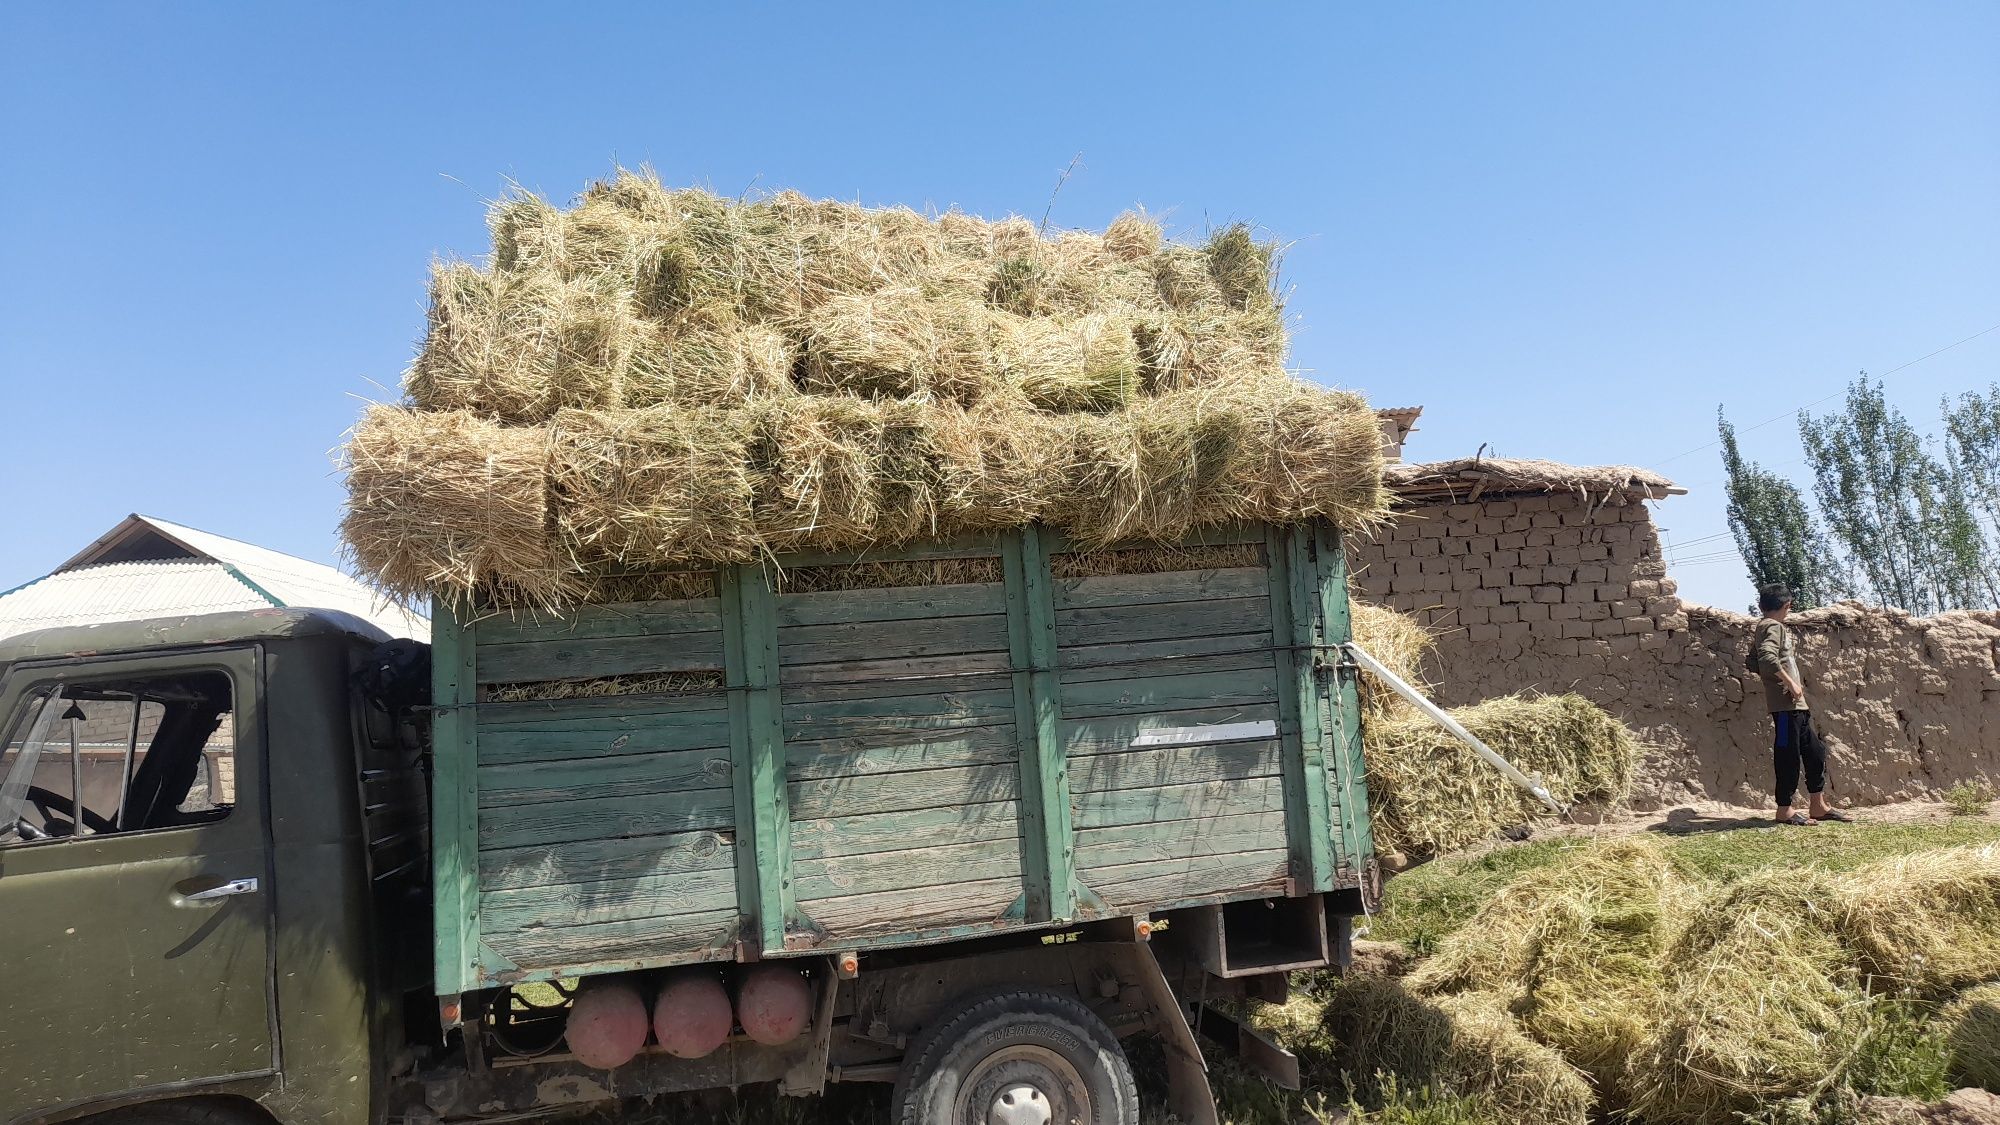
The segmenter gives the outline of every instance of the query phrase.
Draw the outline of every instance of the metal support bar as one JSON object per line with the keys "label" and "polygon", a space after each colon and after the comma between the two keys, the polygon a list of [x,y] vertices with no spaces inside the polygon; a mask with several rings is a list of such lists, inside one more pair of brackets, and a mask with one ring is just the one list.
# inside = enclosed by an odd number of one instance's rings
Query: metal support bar
{"label": "metal support bar", "polygon": [[1560,816],[1567,814],[1568,808],[1555,799],[1539,778],[1531,778],[1468,731],[1448,713],[1430,701],[1351,640],[1340,647],[1360,665],[1381,679],[1400,695],[1464,743],[1517,786],[1531,794]]}

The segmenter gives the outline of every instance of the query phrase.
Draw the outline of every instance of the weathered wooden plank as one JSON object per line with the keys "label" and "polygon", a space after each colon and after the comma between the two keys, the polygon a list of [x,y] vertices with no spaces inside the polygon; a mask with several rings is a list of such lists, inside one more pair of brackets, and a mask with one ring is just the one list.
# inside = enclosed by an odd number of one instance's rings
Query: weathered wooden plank
{"label": "weathered wooden plank", "polygon": [[961,683],[964,678],[986,673],[1007,673],[1011,668],[1007,652],[996,651],[910,658],[897,656],[866,660],[786,665],[781,670],[781,682],[787,689],[787,699],[793,698],[796,685],[865,681],[888,683],[904,680],[933,683],[932,690]]}
{"label": "weathered wooden plank", "polygon": [[473,635],[481,648],[520,643],[538,643],[558,638],[576,640],[588,638],[643,637],[719,630],[720,624],[719,602],[715,598],[689,600],[622,603],[582,606],[566,613],[531,616],[499,616],[482,619],[473,627]]}
{"label": "weathered wooden plank", "polygon": [[776,613],[781,632],[794,627],[848,623],[938,619],[976,615],[990,615],[1004,613],[1004,587],[997,582],[781,594],[776,599]]}
{"label": "weathered wooden plank", "polygon": [[882,700],[913,696],[1009,691],[1011,679],[1007,669],[1007,653],[984,654],[981,659],[1000,667],[987,673],[954,675],[946,677],[874,678],[788,685],[784,693],[784,702],[788,711],[801,705],[851,700]]}
{"label": "weathered wooden plank", "polygon": [[535,803],[674,792],[730,785],[731,765],[728,751],[708,749],[641,755],[623,755],[550,762],[481,766],[478,777],[480,809]]}
{"label": "weathered wooden plank", "polygon": [[[1326,726],[1333,739],[1327,757],[1330,796],[1341,831],[1342,854],[1336,856],[1336,874],[1343,866],[1354,879],[1375,851],[1368,812],[1362,739],[1360,726],[1357,669],[1340,661],[1338,652],[1322,651],[1320,659],[1331,666],[1334,681],[1327,693],[1331,712]],[[1330,524],[1313,525],[1318,545],[1322,645],[1341,645],[1352,639],[1347,560],[1340,532]]]}
{"label": "weathered wooden plank", "polygon": [[735,810],[729,788],[713,788],[683,793],[599,798],[489,810],[480,817],[479,840],[481,849],[502,849],[594,838],[662,835],[667,833],[732,828]]}
{"label": "weathered wooden plank", "polygon": [[1282,749],[1275,738],[1252,741],[1226,742],[1188,746],[1139,748],[1122,753],[1097,754],[1078,758],[1070,762],[1071,788],[1076,793],[1148,788],[1224,780],[1242,780],[1254,777],[1278,776],[1282,768]]}
{"label": "weathered wooden plank", "polygon": [[1011,838],[798,862],[795,868],[797,894],[802,904],[825,898],[945,885],[972,880],[1003,878],[1019,879],[1023,869],[1018,841]]}
{"label": "weathered wooden plank", "polygon": [[1155,604],[1071,609],[1056,612],[1057,637],[1062,646],[1102,644],[1167,639],[1194,636],[1232,634],[1268,628],[1270,610],[1269,597],[1243,597],[1187,603]]}
{"label": "weathered wooden plank", "polygon": [[1235,781],[1217,781],[1152,789],[1116,790],[1075,795],[1075,823],[1082,829],[1157,821],[1183,820],[1257,812],[1283,811],[1285,807],[1282,781],[1274,776]]}
{"label": "weathered wooden plank", "polygon": [[1036,524],[1004,537],[1002,558],[1007,598],[1007,631],[1010,659],[1015,670],[1012,691],[1020,749],[1019,766],[1023,839],[1025,917],[1033,921],[1074,918],[1078,904],[1067,758],[1061,742],[1062,684],[1054,670],[1059,654],[1055,624],[1054,593],[1044,529]]}
{"label": "weathered wooden plank", "polygon": [[940,730],[1008,723],[1015,719],[1011,692],[974,692],[796,704],[785,707],[785,735],[788,740],[809,740],[876,735],[893,735],[926,730]]}
{"label": "weathered wooden plank", "polygon": [[946,886],[917,888],[818,900],[812,905],[811,916],[835,940],[901,932],[945,925],[973,923],[1002,927],[1007,910],[1021,895],[1021,883],[1017,877],[962,882]]}
{"label": "weathered wooden plank", "polygon": [[1261,597],[1267,593],[1267,579],[1264,567],[1242,567],[1210,570],[1113,575],[1058,581],[1055,586],[1055,605],[1059,613],[1063,610],[1164,603],[1175,604],[1212,599]]}
{"label": "weathered wooden plank", "polygon": [[1315,648],[1320,636],[1319,569],[1309,526],[1295,526],[1271,530],[1274,638],[1281,645],[1290,645],[1284,701],[1289,704],[1287,718],[1296,721],[1294,752],[1286,755],[1286,786],[1293,872],[1306,888],[1317,891],[1331,890],[1333,863],[1333,823],[1325,760],[1328,738],[1324,723],[1324,689],[1316,669]]}
{"label": "weathered wooden plank", "polygon": [[1061,680],[1067,689],[1073,685],[1167,675],[1184,676],[1218,672],[1263,671],[1275,668],[1267,637],[1257,637],[1263,644],[1251,650],[1200,655],[1192,654],[1138,664],[1130,663],[1108,666],[1084,666],[1064,669]]}
{"label": "weathered wooden plank", "polygon": [[1288,878],[1289,854],[1282,848],[1191,862],[1182,860],[1144,862],[1093,871],[1092,886],[1110,907],[1119,908],[1155,908],[1217,895],[1246,898],[1283,894]]}
{"label": "weathered wooden plank", "polygon": [[474,700],[476,679],[475,649],[448,602],[440,600],[432,608],[432,702],[438,709],[433,717],[432,842],[433,927],[435,987],[441,996],[477,988],[480,936],[478,920],[477,854],[481,827],[477,804],[477,730],[467,705]]}
{"label": "weathered wooden plank", "polygon": [[874,659],[889,654],[904,658],[994,651],[1005,646],[1005,616],[996,614],[974,616],[877,622],[859,622],[793,627],[781,630],[778,637],[779,659],[787,664]]}
{"label": "weathered wooden plank", "polygon": [[1086,669],[1132,670],[1137,669],[1166,670],[1182,659],[1222,654],[1268,652],[1272,646],[1269,629],[1261,626],[1245,632],[1195,637],[1175,637],[1161,640],[1098,645],[1090,644],[1072,645],[1061,650],[1058,662],[1066,678]]}
{"label": "weathered wooden plank", "polygon": [[652,918],[579,925],[542,925],[493,936],[487,944],[523,969],[559,968],[592,962],[625,961],[632,968],[710,960],[725,956],[738,931],[738,912],[734,909],[672,913]]}
{"label": "weathered wooden plank", "polygon": [[819,779],[791,783],[789,790],[793,821],[820,819],[1016,799],[1020,791],[1018,765],[1006,764],[936,769],[876,776]]}
{"label": "weathered wooden plank", "polygon": [[844,856],[866,855],[911,848],[1016,839],[1020,833],[1018,802],[1004,800],[957,805],[946,805],[840,818],[793,821],[793,853],[795,862]]}
{"label": "weathered wooden plank", "polygon": [[584,719],[580,728],[568,729],[559,724],[538,724],[525,729],[480,729],[481,765],[555,762],[629,755],[647,755],[679,751],[713,750],[728,755],[729,729],[727,712],[702,711],[682,714],[662,713],[648,720],[629,720],[607,728],[604,720]]}
{"label": "weathered wooden plank", "polygon": [[598,638],[552,637],[548,640],[479,647],[479,672],[481,683],[514,683],[647,673],[714,671],[722,666],[721,635],[717,629],[699,632],[645,636]]}
{"label": "weathered wooden plank", "polygon": [[[785,777],[784,728],[778,685],[779,661],[774,596],[762,569],[740,565],[722,571],[721,589],[727,632],[725,647],[729,682],[745,686],[740,699],[732,699],[732,745],[735,779],[735,809],[740,840],[747,837],[748,849],[739,847],[739,903],[752,909],[752,927],[764,949],[783,949],[789,923],[796,918],[791,885],[791,836]],[[754,871],[748,871],[741,861],[746,852],[754,858]]]}
{"label": "weathered wooden plank", "polygon": [[862,550],[825,551],[805,550],[787,553],[777,560],[780,569],[808,566],[842,565],[862,563],[935,560],[990,557],[998,553],[998,533],[976,533],[952,538],[947,541],[926,541],[893,546],[872,547]]}
{"label": "weathered wooden plank", "polygon": [[938,735],[889,740],[859,738],[804,741],[787,743],[788,778],[793,781],[858,777],[956,766],[989,765],[1015,761],[1019,755],[1014,724],[970,728]]}
{"label": "weathered wooden plank", "polygon": [[1077,834],[1078,868],[1088,883],[1096,871],[1139,862],[1180,860],[1281,849],[1287,845],[1284,813],[1266,811],[1189,820],[1134,824],[1085,830]]}
{"label": "weathered wooden plank", "polygon": [[577,730],[625,730],[658,724],[662,721],[678,721],[673,717],[703,712],[721,712],[727,709],[727,695],[724,691],[687,693],[668,697],[656,695],[611,696],[502,703],[480,703],[475,711],[482,740],[489,731]]}
{"label": "weathered wooden plank", "polygon": [[727,831],[698,831],[654,836],[577,840],[547,845],[484,851],[479,856],[479,885],[483,891],[506,890],[565,883],[580,883],[711,869],[723,852],[733,854],[733,834]]}
{"label": "weathered wooden plank", "polygon": [[1121,753],[1133,749],[1132,743],[1141,733],[1162,731],[1167,728],[1191,728],[1277,721],[1278,708],[1275,702],[1257,705],[1165,710],[1129,716],[1066,720],[1062,727],[1062,737],[1068,753],[1073,758],[1090,754]]}
{"label": "weathered wooden plank", "polygon": [[1155,676],[1065,685],[1062,718],[1073,719],[1207,707],[1246,706],[1275,702],[1278,694],[1274,671],[1263,669],[1240,672]]}
{"label": "weathered wooden plank", "polygon": [[554,922],[564,926],[653,918],[681,912],[698,913],[737,907],[733,854],[717,853],[718,864],[699,871],[659,873],[630,878],[530,887],[489,892],[482,896],[482,931],[488,934],[526,929]]}

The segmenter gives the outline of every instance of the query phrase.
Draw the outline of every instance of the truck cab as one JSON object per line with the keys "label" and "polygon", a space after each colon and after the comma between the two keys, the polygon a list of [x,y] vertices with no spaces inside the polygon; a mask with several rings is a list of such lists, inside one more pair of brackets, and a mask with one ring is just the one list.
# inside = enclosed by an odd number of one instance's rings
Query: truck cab
{"label": "truck cab", "polygon": [[17,1125],[117,1114],[133,1120],[256,1119],[356,1125],[379,1118],[389,1068],[403,1052],[402,993],[428,980],[424,788],[419,740],[354,690],[355,674],[386,636],[358,618],[326,611],[276,609],[38,631],[0,642],[0,915],[0,978],[9,983],[8,1019],[0,1023],[0,1122]]}

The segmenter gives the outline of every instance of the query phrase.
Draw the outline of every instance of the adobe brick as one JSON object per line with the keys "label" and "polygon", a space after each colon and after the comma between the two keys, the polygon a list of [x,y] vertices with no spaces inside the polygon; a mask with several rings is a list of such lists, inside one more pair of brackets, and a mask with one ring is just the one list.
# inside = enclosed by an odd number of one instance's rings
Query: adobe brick
{"label": "adobe brick", "polygon": [[1626,635],[1624,622],[1606,618],[1594,622],[1595,634],[1600,637],[1617,637]]}
{"label": "adobe brick", "polygon": [[1554,656],[1574,657],[1579,655],[1579,643],[1576,639],[1545,640],[1541,646],[1543,650]]}
{"label": "adobe brick", "polygon": [[1555,621],[1581,621],[1582,606],[1569,603],[1558,603],[1549,606],[1550,620]]}
{"label": "adobe brick", "polygon": [[1489,534],[1483,534],[1465,540],[1469,553],[1484,555],[1490,555],[1496,548],[1495,537]]}
{"label": "adobe brick", "polygon": [[1514,568],[1521,564],[1523,551],[1515,550],[1496,550],[1489,556],[1490,564],[1497,567]]}
{"label": "adobe brick", "polygon": [[1688,617],[1683,613],[1674,613],[1659,616],[1655,621],[1660,630],[1685,630],[1688,626]]}
{"label": "adobe brick", "polygon": [[1625,632],[1632,634],[1650,634],[1658,632],[1653,618],[1642,616],[1624,619]]}
{"label": "adobe brick", "polygon": [[1593,602],[1580,605],[1582,619],[1593,621],[1608,621],[1612,618],[1609,603]]}
{"label": "adobe brick", "polygon": [[1489,607],[1501,605],[1502,600],[1502,590],[1496,589],[1481,589],[1470,592],[1464,599],[1465,604],[1476,606]]}
{"label": "adobe brick", "polygon": [[1508,585],[1509,571],[1494,569],[1488,569],[1480,572],[1480,587],[1485,588],[1498,588]]}
{"label": "adobe brick", "polygon": [[1634,618],[1645,617],[1646,611],[1643,602],[1635,599],[1623,599],[1609,603],[1612,617],[1622,620]]}
{"label": "adobe brick", "polygon": [[1565,587],[1563,591],[1563,600],[1568,603],[1574,604],[1595,603],[1594,591],[1592,587],[1584,587],[1571,585]]}
{"label": "adobe brick", "polygon": [[1513,583],[1519,585],[1534,585],[1543,581],[1542,569],[1538,567],[1534,568],[1523,567],[1514,569],[1510,574]]}
{"label": "adobe brick", "polygon": [[1498,624],[1503,643],[1517,643],[1531,635],[1531,628],[1524,623],[1511,622]]}
{"label": "adobe brick", "polygon": [[1411,552],[1414,557],[1421,558],[1435,557],[1442,554],[1442,543],[1437,539],[1421,539],[1411,544]]}
{"label": "adobe brick", "polygon": [[1518,603],[1513,604],[1504,604],[1492,607],[1488,611],[1490,621],[1497,624],[1505,624],[1519,621],[1522,606]]}
{"label": "adobe brick", "polygon": [[1472,526],[1475,533],[1479,535],[1492,535],[1504,530],[1504,521],[1499,518],[1483,518],[1474,522]]}
{"label": "adobe brick", "polygon": [[1578,655],[1590,657],[1610,656],[1612,651],[1608,640],[1597,639],[1580,641],[1578,645]]}
{"label": "adobe brick", "polygon": [[1511,603],[1524,602],[1529,599],[1530,592],[1528,588],[1517,586],[1505,586],[1500,591],[1502,603]]}
{"label": "adobe brick", "polygon": [[1629,595],[1629,585],[1622,583],[1600,583],[1592,587],[1597,601],[1604,602],[1618,601]]}
{"label": "adobe brick", "polygon": [[1546,566],[1550,561],[1550,550],[1545,547],[1529,547],[1520,552],[1520,560],[1523,566]]}
{"label": "adobe brick", "polygon": [[1532,516],[1526,513],[1522,513],[1504,518],[1503,523],[1504,530],[1509,533],[1516,532],[1523,532],[1532,527]]}
{"label": "adobe brick", "polygon": [[1580,548],[1576,547],[1558,547],[1552,551],[1550,561],[1557,565],[1576,566],[1582,562]]}
{"label": "adobe brick", "polygon": [[1564,638],[1587,638],[1592,636],[1594,627],[1592,623],[1579,620],[1570,620],[1561,622],[1558,635]]}
{"label": "adobe brick", "polygon": [[1479,589],[1479,574],[1472,571],[1458,571],[1451,576],[1451,589],[1455,592],[1465,592]]}
{"label": "adobe brick", "polygon": [[1489,516],[1506,516],[1515,514],[1519,508],[1514,501],[1491,501],[1482,505]]}
{"label": "adobe brick", "polygon": [[1519,550],[1525,546],[1525,534],[1519,531],[1510,531],[1496,536],[1495,543],[1497,550]]}
{"label": "adobe brick", "polygon": [[1453,521],[1462,521],[1475,520],[1482,515],[1482,509],[1480,505],[1474,504],[1460,504],[1447,507],[1444,512],[1446,518]]}
{"label": "adobe brick", "polygon": [[1553,545],[1555,533],[1548,529],[1534,529],[1525,533],[1525,542],[1528,547],[1548,547]]}
{"label": "adobe brick", "polygon": [[1575,582],[1575,570],[1570,567],[1553,565],[1543,568],[1543,582],[1566,584]]}
{"label": "adobe brick", "polygon": [[1607,568],[1601,565],[1591,564],[1582,564],[1577,566],[1576,575],[1577,581],[1581,583],[1604,583],[1608,579]]}
{"label": "adobe brick", "polygon": [[1562,517],[1558,512],[1540,511],[1533,514],[1531,526],[1535,528],[1557,528],[1562,526]]}
{"label": "adobe brick", "polygon": [[1536,602],[1529,602],[1518,605],[1519,619],[1523,622],[1528,623],[1545,622],[1549,620],[1549,609],[1547,605]]}
{"label": "adobe brick", "polygon": [[1490,624],[1471,625],[1467,630],[1469,640],[1475,643],[1479,643],[1499,640],[1501,636],[1500,627]]}
{"label": "adobe brick", "polygon": [[1418,535],[1419,539],[1432,539],[1439,538],[1445,535],[1447,531],[1446,524],[1434,521],[1430,521],[1419,525]]}
{"label": "adobe brick", "polygon": [[1588,562],[1597,562],[1609,559],[1611,554],[1610,550],[1604,543],[1584,543],[1579,548],[1579,556],[1581,560]]}
{"label": "adobe brick", "polygon": [[1406,519],[1398,521],[1391,532],[1391,539],[1396,542],[1406,542],[1415,540],[1418,536],[1418,529],[1414,522]]}
{"label": "adobe brick", "polygon": [[1563,602],[1563,591],[1560,586],[1552,585],[1540,585],[1533,588],[1532,600],[1538,603],[1550,604]]}
{"label": "adobe brick", "polygon": [[1467,626],[1488,624],[1490,617],[1490,610],[1486,607],[1474,605],[1464,607],[1457,611],[1457,620]]}

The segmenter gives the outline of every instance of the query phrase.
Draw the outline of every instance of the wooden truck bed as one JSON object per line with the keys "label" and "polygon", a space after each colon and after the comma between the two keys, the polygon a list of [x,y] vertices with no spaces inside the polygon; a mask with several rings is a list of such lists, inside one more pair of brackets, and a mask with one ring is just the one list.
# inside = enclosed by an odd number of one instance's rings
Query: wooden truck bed
{"label": "wooden truck bed", "polygon": [[[561,617],[435,617],[434,858],[438,992],[682,963],[909,945],[1194,905],[1354,888],[1370,845],[1353,681],[1327,647],[1348,640],[1346,579],[1338,535],[1331,527],[1253,528],[1205,534],[1179,554],[1160,548],[1077,557],[1060,537],[1037,528],[897,552],[781,559],[795,589],[851,563],[938,561],[945,583],[785,593],[760,565],[719,570],[715,597],[595,606]],[[685,673],[642,694],[504,702],[504,685]]]}

